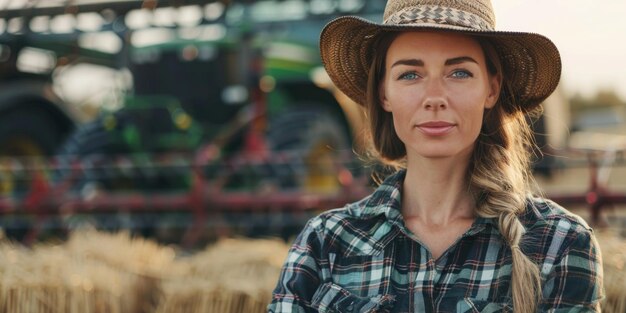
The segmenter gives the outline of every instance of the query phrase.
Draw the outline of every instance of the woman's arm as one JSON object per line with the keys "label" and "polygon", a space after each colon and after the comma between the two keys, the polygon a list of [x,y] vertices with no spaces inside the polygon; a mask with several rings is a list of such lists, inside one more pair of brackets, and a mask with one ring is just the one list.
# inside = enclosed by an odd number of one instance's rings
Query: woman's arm
{"label": "woman's arm", "polygon": [[278,283],[273,293],[272,301],[268,308],[268,312],[274,313],[283,312],[316,312],[310,307],[313,296],[319,287],[321,280],[321,269],[320,265],[321,257],[321,240],[316,230],[312,226],[310,221],[299,235],[291,247],[284,265],[282,269]]}
{"label": "woman's arm", "polygon": [[576,237],[565,249],[556,261],[543,286],[543,299],[541,306],[541,312],[601,312],[600,303],[604,299],[603,282],[603,274],[600,248],[592,232],[586,230],[579,233]]}

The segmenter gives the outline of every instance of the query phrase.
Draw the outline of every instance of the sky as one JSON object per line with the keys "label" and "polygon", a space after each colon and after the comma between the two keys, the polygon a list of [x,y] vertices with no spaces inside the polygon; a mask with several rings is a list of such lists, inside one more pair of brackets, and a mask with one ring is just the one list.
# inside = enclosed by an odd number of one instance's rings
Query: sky
{"label": "sky", "polygon": [[626,0],[604,0],[600,1],[582,0],[492,0],[496,16],[496,29],[503,30],[536,32],[546,36],[554,42],[560,51],[563,65],[561,85],[568,94],[579,93],[583,95],[592,95],[599,89],[614,89],[626,101]]}

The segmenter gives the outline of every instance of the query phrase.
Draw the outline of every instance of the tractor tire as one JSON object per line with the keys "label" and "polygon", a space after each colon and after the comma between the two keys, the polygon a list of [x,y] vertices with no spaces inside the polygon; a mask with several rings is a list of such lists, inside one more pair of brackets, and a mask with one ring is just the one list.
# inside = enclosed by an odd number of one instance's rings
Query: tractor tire
{"label": "tractor tire", "polygon": [[[119,157],[128,158],[133,157],[130,147],[114,137],[119,134],[119,128],[125,127],[128,122],[123,115],[115,115],[115,124],[110,121],[113,115],[99,117],[94,120],[79,127],[68,139],[56,153],[60,160],[69,169],[72,162],[78,161],[85,166],[72,185],[71,191],[85,197],[102,192],[154,192],[161,189],[167,189],[169,181],[160,181],[160,173],[155,174],[153,170],[131,167],[125,168],[114,160]],[[132,214],[123,212],[96,214],[71,215],[66,218],[67,228],[76,228],[86,225],[109,231],[114,230],[125,229],[146,237],[152,237],[169,229],[170,217],[160,213],[148,211]],[[69,171],[58,171],[57,181],[63,180],[70,176]]]}
{"label": "tractor tire", "polygon": [[64,139],[64,135],[55,121],[50,115],[41,108],[27,107],[22,109],[16,109],[8,112],[0,117],[0,156],[44,156],[53,154]]}
{"label": "tractor tire", "polygon": [[[57,152],[57,156],[69,166],[71,162],[79,160],[82,164],[92,164],[82,172],[82,176],[74,185],[74,190],[80,190],[96,186],[106,190],[115,190],[134,187],[127,177],[122,177],[113,171],[100,168],[98,165],[107,164],[110,160],[111,156],[121,154],[127,152],[125,148],[114,141],[110,132],[105,126],[106,124],[102,116],[92,121],[82,125],[73,132]],[[70,173],[60,172],[59,179],[63,179]]]}
{"label": "tractor tire", "polygon": [[[30,107],[25,107],[8,111],[0,116],[0,157],[39,157],[52,155],[63,139],[63,133],[56,121],[42,109]],[[2,163],[0,170],[0,196],[8,196],[23,195],[31,189],[31,177],[28,171],[16,171]],[[9,215],[3,218],[0,227],[4,229],[5,237],[18,241],[23,240],[28,233],[34,222],[31,217],[13,216]]]}
{"label": "tractor tire", "polygon": [[104,125],[103,118],[99,117],[91,121],[81,125],[72,133],[58,150],[56,155],[67,156],[73,156],[80,157],[97,154],[105,154],[105,151],[110,150],[110,143],[109,134]]}
{"label": "tractor tire", "polygon": [[325,110],[323,105],[315,104],[301,104],[271,119],[267,137],[269,148],[272,152],[286,156],[285,161],[276,165],[274,172],[283,188],[295,188],[319,192],[336,192],[340,186],[337,174],[338,162],[344,162],[346,155],[351,155],[351,149],[350,136],[346,128],[337,117],[332,115],[329,111]]}
{"label": "tractor tire", "polygon": [[66,142],[62,145],[57,153],[59,155],[64,155],[83,156],[93,154],[101,154],[106,148],[108,144],[108,135],[102,124],[101,119],[95,119],[97,120],[82,125],[78,128],[67,138]]}

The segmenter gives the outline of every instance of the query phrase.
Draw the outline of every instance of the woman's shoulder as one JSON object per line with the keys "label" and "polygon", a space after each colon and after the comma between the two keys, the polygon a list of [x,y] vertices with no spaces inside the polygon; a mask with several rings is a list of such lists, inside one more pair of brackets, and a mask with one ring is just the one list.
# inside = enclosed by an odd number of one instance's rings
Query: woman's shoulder
{"label": "woman's shoulder", "polygon": [[310,219],[301,235],[309,237],[313,235],[328,252],[339,253],[343,255],[358,255],[371,254],[382,250],[394,236],[396,232],[392,224],[388,222],[390,213],[379,206],[373,206],[372,201],[373,194],[361,200],[348,204],[341,208],[332,209],[324,212]]}
{"label": "woman's shoulder", "polygon": [[378,224],[385,220],[394,221],[400,218],[400,211],[401,199],[400,190],[404,175],[404,171],[399,171],[389,177],[369,195],[357,201],[345,205],[344,207],[328,210],[322,213],[310,220],[309,224],[319,230],[332,230],[337,228],[352,227],[367,229],[371,228],[373,224]]}
{"label": "woman's shoulder", "polygon": [[362,224],[369,224],[367,223],[378,218],[385,213],[379,211],[377,207],[372,207],[371,200],[374,195],[370,195],[362,199],[352,203],[349,203],[342,207],[327,210],[321,213],[309,220],[309,226],[317,230],[326,232],[335,230],[338,228],[353,227],[357,227]]}
{"label": "woman's shoulder", "polygon": [[556,258],[561,255],[572,249],[589,249],[594,243],[594,235],[592,229],[583,218],[558,204],[548,199],[537,197],[529,198],[526,212],[519,218],[526,229],[525,237],[527,242],[531,243],[535,252]]}
{"label": "woman's shoulder", "polygon": [[561,228],[565,226],[575,231],[582,232],[591,231],[592,229],[583,218],[553,201],[552,200],[540,197],[530,197],[527,202],[526,212],[520,218],[527,228],[534,226],[545,226],[556,227],[561,226]]}

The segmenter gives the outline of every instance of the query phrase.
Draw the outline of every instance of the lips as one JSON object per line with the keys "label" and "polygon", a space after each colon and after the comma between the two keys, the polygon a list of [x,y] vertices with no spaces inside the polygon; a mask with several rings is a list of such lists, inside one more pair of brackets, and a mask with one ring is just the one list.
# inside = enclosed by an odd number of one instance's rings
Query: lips
{"label": "lips", "polygon": [[429,121],[425,122],[415,125],[419,130],[428,135],[435,136],[439,136],[447,134],[450,131],[457,125],[449,122],[441,121]]}

